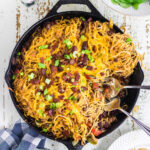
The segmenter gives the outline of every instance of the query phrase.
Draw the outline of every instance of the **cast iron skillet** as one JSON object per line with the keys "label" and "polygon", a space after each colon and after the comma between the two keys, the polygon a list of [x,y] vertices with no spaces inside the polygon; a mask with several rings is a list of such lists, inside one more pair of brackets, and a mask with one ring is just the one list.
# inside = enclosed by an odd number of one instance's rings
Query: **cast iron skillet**
{"label": "cast iron skillet", "polygon": [[[16,45],[12,53],[8,68],[5,75],[5,79],[9,87],[13,89],[12,82],[12,78],[13,72],[12,74],[13,66],[12,61],[13,57],[16,57],[17,51],[17,50],[21,50],[23,45],[29,38],[33,33],[37,27],[41,26],[42,27],[46,21],[53,21],[57,19],[60,19],[62,16],[66,18],[77,17],[84,16],[87,20],[90,16],[91,17],[95,20],[99,20],[102,22],[109,21],[103,17],[98,11],[90,2],[89,0],[61,0],[56,3],[56,4],[52,9],[47,15],[46,17],[36,23],[27,30]],[[90,13],[81,11],[69,11],[65,12],[57,13],[58,8],[64,4],[83,4],[87,6],[88,6],[91,11]],[[128,90],[128,95],[123,99],[122,100],[122,104],[124,103],[128,105],[127,111],[130,112],[133,108],[137,100],[139,93],[139,89],[132,89]],[[135,69],[133,75],[132,73],[131,79],[129,84],[136,85],[141,85],[144,78],[144,76],[139,63],[138,64]],[[123,122],[126,118],[126,116],[121,113],[118,113],[117,118],[117,120],[119,120],[112,124],[112,126],[108,128],[106,132],[97,137],[99,138],[99,139],[107,135],[117,128],[119,127],[119,125],[123,123]],[[30,123],[31,119],[24,116],[24,112],[16,106],[18,105],[18,104],[12,91],[9,91],[13,102],[17,110],[20,115],[30,126],[34,128],[39,132],[40,132],[39,128],[35,127]],[[70,139],[66,140],[62,140],[60,139],[56,141],[58,141],[66,145],[69,150],[81,150],[82,148],[81,144],[80,143],[73,147],[72,142]],[[114,28],[116,32],[118,32],[122,33],[122,32],[118,27],[114,25]],[[54,137],[46,135],[45,133],[41,133],[46,137],[55,140]]]}

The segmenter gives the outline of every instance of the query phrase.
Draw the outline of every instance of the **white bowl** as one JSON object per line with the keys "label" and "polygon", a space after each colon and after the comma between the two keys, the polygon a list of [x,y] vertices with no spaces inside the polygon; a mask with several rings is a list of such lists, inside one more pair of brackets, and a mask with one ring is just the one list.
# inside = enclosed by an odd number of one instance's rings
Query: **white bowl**
{"label": "white bowl", "polygon": [[148,0],[148,1],[144,3],[139,5],[139,9],[137,10],[132,7],[126,8],[122,8],[121,6],[113,4],[111,1],[112,0],[102,0],[104,4],[111,8],[112,9],[120,13],[125,15],[136,16],[142,16],[140,17],[145,16],[150,16],[150,1]]}

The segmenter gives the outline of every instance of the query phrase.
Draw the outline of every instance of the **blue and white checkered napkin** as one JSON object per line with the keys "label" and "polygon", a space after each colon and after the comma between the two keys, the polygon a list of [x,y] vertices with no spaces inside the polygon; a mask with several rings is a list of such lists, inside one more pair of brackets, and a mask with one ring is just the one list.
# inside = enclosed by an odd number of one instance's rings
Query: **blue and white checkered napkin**
{"label": "blue and white checkered napkin", "polygon": [[44,147],[46,138],[44,137],[32,128],[27,125],[24,121],[20,120],[18,121],[17,121],[12,130],[12,131],[6,128],[1,130],[0,131],[0,150],[33,150],[38,149],[36,148],[43,150],[47,150]]}

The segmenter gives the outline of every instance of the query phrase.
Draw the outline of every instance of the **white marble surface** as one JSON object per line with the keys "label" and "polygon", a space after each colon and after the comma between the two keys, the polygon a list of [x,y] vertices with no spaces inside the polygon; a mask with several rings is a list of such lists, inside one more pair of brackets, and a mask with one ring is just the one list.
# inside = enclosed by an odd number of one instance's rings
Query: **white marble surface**
{"label": "white marble surface", "polygon": [[[50,10],[57,0],[37,0],[35,5],[28,8],[21,4],[19,0],[0,0],[0,128],[6,127],[11,128],[13,125],[20,117],[12,103],[11,99],[9,95],[7,86],[4,79],[4,75],[7,68],[9,59],[16,42],[23,33],[33,24],[47,14],[48,10]],[[103,4],[101,0],[90,0],[93,4],[106,18],[111,19],[119,26],[125,25],[127,29],[127,32],[131,34],[133,38],[134,38],[139,42],[139,46],[137,46],[137,50],[141,53],[145,53],[145,58],[143,62],[143,68],[145,76],[144,84],[150,85],[150,16],[144,17],[132,17],[123,15],[116,12],[112,9]],[[99,140],[98,144],[95,146],[88,144],[82,150],[107,150],[108,148],[115,139],[123,134],[132,130],[136,130],[138,127],[128,118],[120,127],[109,135],[104,138]],[[142,121],[150,126],[150,91],[141,90],[138,100],[137,104],[139,108],[139,112],[132,112],[133,115]],[[66,150],[67,148],[61,144],[58,143],[51,140],[47,140],[46,147],[52,150]],[[76,5],[70,6],[70,5],[61,9],[64,10],[87,10],[86,6],[74,6]]]}

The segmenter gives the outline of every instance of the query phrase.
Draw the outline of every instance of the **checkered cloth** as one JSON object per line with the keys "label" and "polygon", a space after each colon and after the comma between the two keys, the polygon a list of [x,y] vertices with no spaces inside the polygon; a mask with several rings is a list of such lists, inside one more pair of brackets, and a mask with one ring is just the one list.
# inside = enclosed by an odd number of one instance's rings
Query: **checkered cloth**
{"label": "checkered cloth", "polygon": [[20,120],[18,121],[17,121],[12,130],[12,131],[6,128],[1,130],[0,131],[0,150],[37,150],[37,148],[43,150],[47,150],[44,147],[46,138],[44,137],[32,128],[27,125],[24,121]]}

